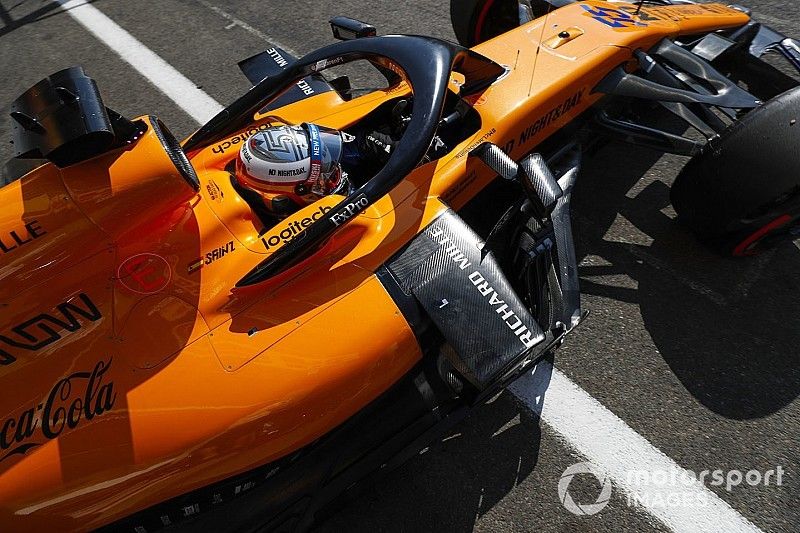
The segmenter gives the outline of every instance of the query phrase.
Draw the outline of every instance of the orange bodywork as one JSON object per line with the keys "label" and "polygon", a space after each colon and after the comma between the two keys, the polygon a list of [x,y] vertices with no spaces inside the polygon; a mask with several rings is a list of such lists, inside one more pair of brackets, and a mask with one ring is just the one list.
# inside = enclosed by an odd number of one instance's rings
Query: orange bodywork
{"label": "orange bodywork", "polygon": [[[63,170],[47,164],[0,191],[0,357],[0,530],[93,529],[162,501],[281,458],[329,432],[384,392],[419,361],[422,353],[409,326],[373,272],[448,207],[460,208],[495,176],[466,154],[481,141],[492,141],[518,159],[600,99],[591,89],[613,68],[630,60],[634,48],[648,49],[664,38],[744,25],[747,15],[717,4],[642,9],[639,16],[624,17],[634,6],[591,1],[570,5],[474,48],[510,70],[506,76],[471,101],[481,118],[481,129],[443,158],[419,167],[389,194],[346,225],[318,253],[275,278],[247,288],[232,289],[247,272],[341,198],[326,197],[266,231],[234,189],[226,169],[243,140],[258,127],[208,147],[191,158],[202,183],[198,194],[178,173],[151,128],[135,144]],[[346,128],[405,88],[394,87],[343,103],[334,92],[309,98],[276,111],[283,120]],[[578,36],[553,39],[564,28]]]}

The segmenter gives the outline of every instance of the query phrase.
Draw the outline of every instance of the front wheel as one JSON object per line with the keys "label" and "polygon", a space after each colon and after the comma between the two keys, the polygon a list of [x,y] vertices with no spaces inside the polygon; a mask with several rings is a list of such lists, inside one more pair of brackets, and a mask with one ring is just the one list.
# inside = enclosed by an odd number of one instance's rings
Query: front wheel
{"label": "front wheel", "polygon": [[745,256],[797,237],[796,231],[800,222],[800,107],[800,86],[778,96],[743,117],[705,147],[702,153],[691,160],[677,177],[671,192],[671,200],[680,220],[697,234],[699,238],[726,255]]}
{"label": "front wheel", "polygon": [[[518,2],[514,0],[451,0],[450,7],[451,22],[459,43],[467,47],[474,46],[519,26]],[[532,0],[531,3],[536,17],[544,15],[551,6],[544,0]]]}

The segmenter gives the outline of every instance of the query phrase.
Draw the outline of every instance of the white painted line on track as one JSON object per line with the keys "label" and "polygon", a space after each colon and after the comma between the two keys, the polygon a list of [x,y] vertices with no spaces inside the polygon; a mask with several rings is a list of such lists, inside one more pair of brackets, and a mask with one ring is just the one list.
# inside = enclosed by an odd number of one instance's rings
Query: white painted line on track
{"label": "white painted line on track", "polygon": [[222,106],[159,56],[149,49],[94,6],[87,4],[85,0],[55,0],[61,4],[62,9],[88,31],[106,45],[168,97],[197,122],[202,124],[222,110]]}
{"label": "white painted line on track", "polygon": [[272,37],[253,27],[244,21],[238,18],[219,7],[206,0],[195,0],[200,4],[230,22],[226,29],[229,29],[238,26],[253,35],[266,42],[276,46],[296,57],[300,57],[300,55],[290,47],[277,41]]}
{"label": "white painted line on track", "polygon": [[[608,475],[615,487],[624,491],[637,506],[656,518],[673,531],[692,533],[699,531],[756,532],[760,530],[696,479],[688,478],[689,472],[682,468],[549,363],[545,361],[539,364],[532,373],[524,376],[510,386],[510,390],[533,411],[541,414],[541,419],[574,449]],[[638,475],[645,472],[652,474],[645,476]]]}
{"label": "white painted line on track", "polygon": [[[616,487],[637,498],[638,505],[671,529],[680,532],[700,531],[755,532],[761,531],[699,482],[689,485],[681,484],[635,483],[628,479],[632,466],[636,471],[687,473],[683,469],[549,363],[541,362],[533,372],[520,379],[509,388],[528,408],[541,415],[543,421],[571,447],[607,473]],[[58,0],[66,12],[149,80],[200,124],[222,109],[221,105],[96,8],[80,0]],[[669,505],[666,497],[676,494],[695,504],[681,506]],[[210,9],[217,7],[208,3]],[[544,403],[545,394],[549,400]],[[197,0],[205,5],[205,0]]]}

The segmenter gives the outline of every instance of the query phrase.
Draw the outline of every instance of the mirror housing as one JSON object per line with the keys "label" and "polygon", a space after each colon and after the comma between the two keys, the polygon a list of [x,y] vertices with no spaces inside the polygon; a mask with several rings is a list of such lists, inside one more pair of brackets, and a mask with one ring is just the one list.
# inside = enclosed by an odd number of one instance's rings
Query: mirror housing
{"label": "mirror housing", "polygon": [[377,31],[375,27],[371,25],[361,21],[347,17],[341,16],[337,16],[329,20],[334,38],[344,41],[368,37],[373,37],[377,35]]}

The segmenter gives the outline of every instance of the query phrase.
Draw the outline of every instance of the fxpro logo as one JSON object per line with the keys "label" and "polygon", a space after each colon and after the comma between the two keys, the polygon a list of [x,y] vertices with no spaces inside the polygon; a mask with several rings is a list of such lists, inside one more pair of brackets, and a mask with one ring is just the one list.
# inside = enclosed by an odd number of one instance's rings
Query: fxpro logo
{"label": "fxpro logo", "polygon": [[362,194],[352,202],[349,203],[331,217],[331,220],[335,226],[339,226],[343,224],[366,208],[369,202],[366,196]]}
{"label": "fxpro logo", "polygon": [[318,220],[333,208],[327,206],[322,206],[308,217],[297,220],[288,221],[285,227],[278,232],[261,238],[266,250],[270,250],[276,246],[285,244],[292,240],[314,222]]}

